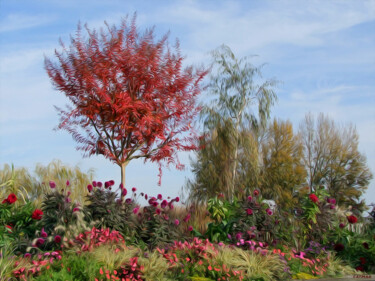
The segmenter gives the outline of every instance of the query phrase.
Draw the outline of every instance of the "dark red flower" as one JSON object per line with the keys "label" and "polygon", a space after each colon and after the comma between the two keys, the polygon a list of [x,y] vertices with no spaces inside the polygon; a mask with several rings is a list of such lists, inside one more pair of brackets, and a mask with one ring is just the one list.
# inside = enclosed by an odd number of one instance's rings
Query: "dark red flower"
{"label": "dark red flower", "polygon": [[369,249],[369,246],[367,242],[365,242],[362,244],[365,249]]}
{"label": "dark red flower", "polygon": [[31,217],[36,220],[40,220],[42,219],[43,211],[39,209],[35,209],[37,210],[33,210],[35,211],[33,212]]}
{"label": "dark red flower", "polygon": [[350,224],[354,224],[358,222],[358,220],[356,216],[352,215],[350,216],[348,216],[347,219]]}
{"label": "dark red flower", "polygon": [[38,247],[42,246],[44,244],[45,240],[42,238],[38,238],[35,245]]}
{"label": "dark red flower", "polygon": [[101,188],[102,186],[102,182],[97,182],[97,187]]}
{"label": "dark red flower", "polygon": [[61,236],[57,235],[54,237],[54,242],[58,244],[61,242]]}
{"label": "dark red flower", "polygon": [[107,188],[111,185],[110,184],[107,180],[104,184],[105,188]]}
{"label": "dark red flower", "polygon": [[317,203],[319,201],[318,197],[314,194],[310,194],[309,197],[309,198],[312,202]]}
{"label": "dark red flower", "polygon": [[334,246],[334,250],[338,252],[344,250],[345,248],[345,246],[344,245],[340,243],[336,243]]}
{"label": "dark red flower", "polygon": [[189,226],[188,229],[189,232],[193,231],[193,227],[191,226]]}
{"label": "dark red flower", "polygon": [[191,216],[191,215],[189,212],[183,220],[184,222],[188,222],[190,220]]}
{"label": "dark red flower", "polygon": [[357,266],[355,269],[358,271],[364,271],[364,267],[362,266]]}
{"label": "dark red flower", "polygon": [[340,228],[344,228],[345,226],[345,224],[344,223],[340,223],[339,226]]}
{"label": "dark red flower", "polygon": [[248,201],[252,201],[252,196],[248,196]]}
{"label": "dark red flower", "polygon": [[17,198],[15,194],[13,193],[12,193],[8,195],[7,202],[10,204],[12,204],[17,201]]}
{"label": "dark red flower", "polygon": [[358,258],[360,259],[361,265],[363,265],[367,263],[366,259],[363,257]]}
{"label": "dark red flower", "polygon": [[160,209],[156,209],[156,214],[158,214],[158,216],[161,212],[161,210]]}
{"label": "dark red flower", "polygon": [[253,194],[255,195],[253,196],[258,196],[259,195],[259,191],[258,190],[254,190]]}

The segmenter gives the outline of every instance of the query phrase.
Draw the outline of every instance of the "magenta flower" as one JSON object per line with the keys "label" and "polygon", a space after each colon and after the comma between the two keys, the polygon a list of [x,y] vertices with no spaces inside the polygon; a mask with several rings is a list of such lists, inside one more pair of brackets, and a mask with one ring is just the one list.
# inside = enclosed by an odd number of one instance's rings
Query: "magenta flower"
{"label": "magenta flower", "polygon": [[172,209],[174,208],[174,204],[173,206],[172,202],[169,203],[169,208]]}
{"label": "magenta flower", "polygon": [[43,238],[38,238],[36,242],[36,246],[39,247],[43,245],[45,241]]}
{"label": "magenta flower", "polygon": [[345,226],[345,224],[344,223],[340,223],[339,226],[340,228],[344,228]]}
{"label": "magenta flower", "polygon": [[41,233],[41,237],[45,238],[49,236],[48,235],[44,230],[44,228],[42,228]]}
{"label": "magenta flower", "polygon": [[237,233],[235,237],[237,239],[235,240],[240,240],[242,237],[242,233],[238,232],[240,233]]}
{"label": "magenta flower", "polygon": [[161,211],[160,209],[156,209],[156,214],[160,215]]}
{"label": "magenta flower", "polygon": [[127,198],[125,201],[126,204],[128,204],[132,203],[132,199],[131,198]]}
{"label": "magenta flower", "polygon": [[158,194],[157,198],[160,200],[162,200],[162,195],[160,194]]}
{"label": "magenta flower", "polygon": [[102,186],[102,182],[97,182],[97,187],[101,188]]}
{"label": "magenta flower", "polygon": [[88,191],[91,192],[93,188],[93,185],[89,184],[87,187]]}
{"label": "magenta flower", "polygon": [[57,235],[54,237],[54,242],[58,244],[59,243],[61,242],[61,236]]}
{"label": "magenta flower", "polygon": [[335,209],[335,205],[331,204],[333,205],[330,205],[330,209]]}
{"label": "magenta flower", "polygon": [[116,183],[115,182],[114,180],[110,180],[109,182],[110,186],[112,186]]}
{"label": "magenta flower", "polygon": [[189,212],[183,220],[184,222],[188,222],[190,220],[191,216],[191,215]]}
{"label": "magenta flower", "polygon": [[248,209],[246,210],[247,214],[248,215],[252,215],[253,214],[253,210],[252,209]]}
{"label": "magenta flower", "polygon": [[25,253],[24,257],[27,258],[31,257],[31,254],[29,253]]}
{"label": "magenta flower", "polygon": [[110,184],[107,180],[104,184],[104,187],[107,188],[111,185]]}
{"label": "magenta flower", "polygon": [[124,188],[122,190],[122,195],[124,198],[127,194],[127,190],[128,189]]}
{"label": "magenta flower", "polygon": [[248,196],[248,201],[252,201],[252,196]]}
{"label": "magenta flower", "polygon": [[76,212],[80,210],[79,208],[75,207],[74,209],[73,207],[73,212]]}
{"label": "magenta flower", "polygon": [[54,181],[49,181],[49,185],[51,189],[52,187],[52,189],[56,187],[56,185]]}
{"label": "magenta flower", "polygon": [[92,182],[93,187],[97,187],[97,182],[95,181]]}
{"label": "magenta flower", "polygon": [[136,193],[136,188],[134,186],[132,189],[133,194],[135,191]]}
{"label": "magenta flower", "polygon": [[179,196],[178,198],[177,196],[175,199],[176,202],[179,202],[180,200]]}
{"label": "magenta flower", "polygon": [[147,200],[148,199],[148,195],[146,193],[145,195],[145,199]]}
{"label": "magenta flower", "polygon": [[163,208],[164,209],[168,204],[167,200],[163,200],[161,204],[161,208]]}
{"label": "magenta flower", "polygon": [[188,229],[189,232],[193,231],[193,227],[191,226],[189,226]]}
{"label": "magenta flower", "polygon": [[176,226],[180,224],[178,223],[180,223],[178,219],[175,219],[174,223]]}
{"label": "magenta flower", "polygon": [[71,201],[72,200],[68,197],[66,197],[65,200],[66,203],[70,203]]}
{"label": "magenta flower", "polygon": [[134,208],[133,211],[134,214],[137,214],[139,210],[139,207],[138,206]]}
{"label": "magenta flower", "polygon": [[69,180],[66,181],[66,186],[69,186],[70,184]]}

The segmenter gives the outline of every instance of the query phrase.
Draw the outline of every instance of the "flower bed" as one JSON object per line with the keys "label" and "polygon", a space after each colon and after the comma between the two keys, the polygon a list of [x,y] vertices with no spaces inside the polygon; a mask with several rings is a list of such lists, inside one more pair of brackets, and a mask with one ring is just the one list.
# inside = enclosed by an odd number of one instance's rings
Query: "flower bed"
{"label": "flower bed", "polygon": [[[303,211],[298,213],[291,222],[277,209],[272,210],[265,202],[258,189],[244,200],[228,202],[221,195],[208,201],[207,210],[209,217],[207,227],[198,231],[195,211],[192,205],[183,209],[179,198],[164,198],[160,193],[155,197],[140,193],[134,188],[128,198],[126,189],[122,189],[122,198],[112,191],[113,181],[104,182],[94,182],[87,187],[89,193],[83,207],[70,199],[70,184],[59,190],[52,181],[41,207],[34,206],[31,202],[20,205],[15,194],[9,194],[2,202],[0,228],[2,250],[0,259],[1,275],[7,278],[13,277],[19,280],[279,280],[332,277],[364,272],[373,273],[375,258],[374,228],[368,227],[366,232],[359,234],[353,231],[353,227],[361,218],[352,213],[342,217],[336,215],[336,202],[322,191],[307,195],[299,208]],[[148,206],[141,206],[136,202],[139,195],[147,200]]]}

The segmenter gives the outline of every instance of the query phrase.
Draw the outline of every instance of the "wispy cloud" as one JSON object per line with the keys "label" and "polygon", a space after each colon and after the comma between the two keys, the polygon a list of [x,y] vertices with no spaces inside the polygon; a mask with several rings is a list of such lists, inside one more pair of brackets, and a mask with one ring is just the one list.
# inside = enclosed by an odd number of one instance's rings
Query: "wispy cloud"
{"label": "wispy cloud", "polygon": [[0,32],[8,32],[25,29],[28,29],[36,27],[47,24],[55,20],[55,18],[51,16],[43,15],[38,15],[18,14],[10,14],[3,18],[0,22]]}

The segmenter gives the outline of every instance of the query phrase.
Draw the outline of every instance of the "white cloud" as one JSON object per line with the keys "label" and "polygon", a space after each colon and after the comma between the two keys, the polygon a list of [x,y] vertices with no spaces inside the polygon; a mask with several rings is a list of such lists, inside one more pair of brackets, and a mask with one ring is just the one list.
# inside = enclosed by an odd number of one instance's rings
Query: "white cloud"
{"label": "white cloud", "polygon": [[48,23],[52,22],[55,18],[50,15],[49,16],[45,15],[38,15],[18,14],[10,14],[1,20],[0,25],[0,33],[3,32],[9,32],[23,29],[27,29],[47,24]]}

